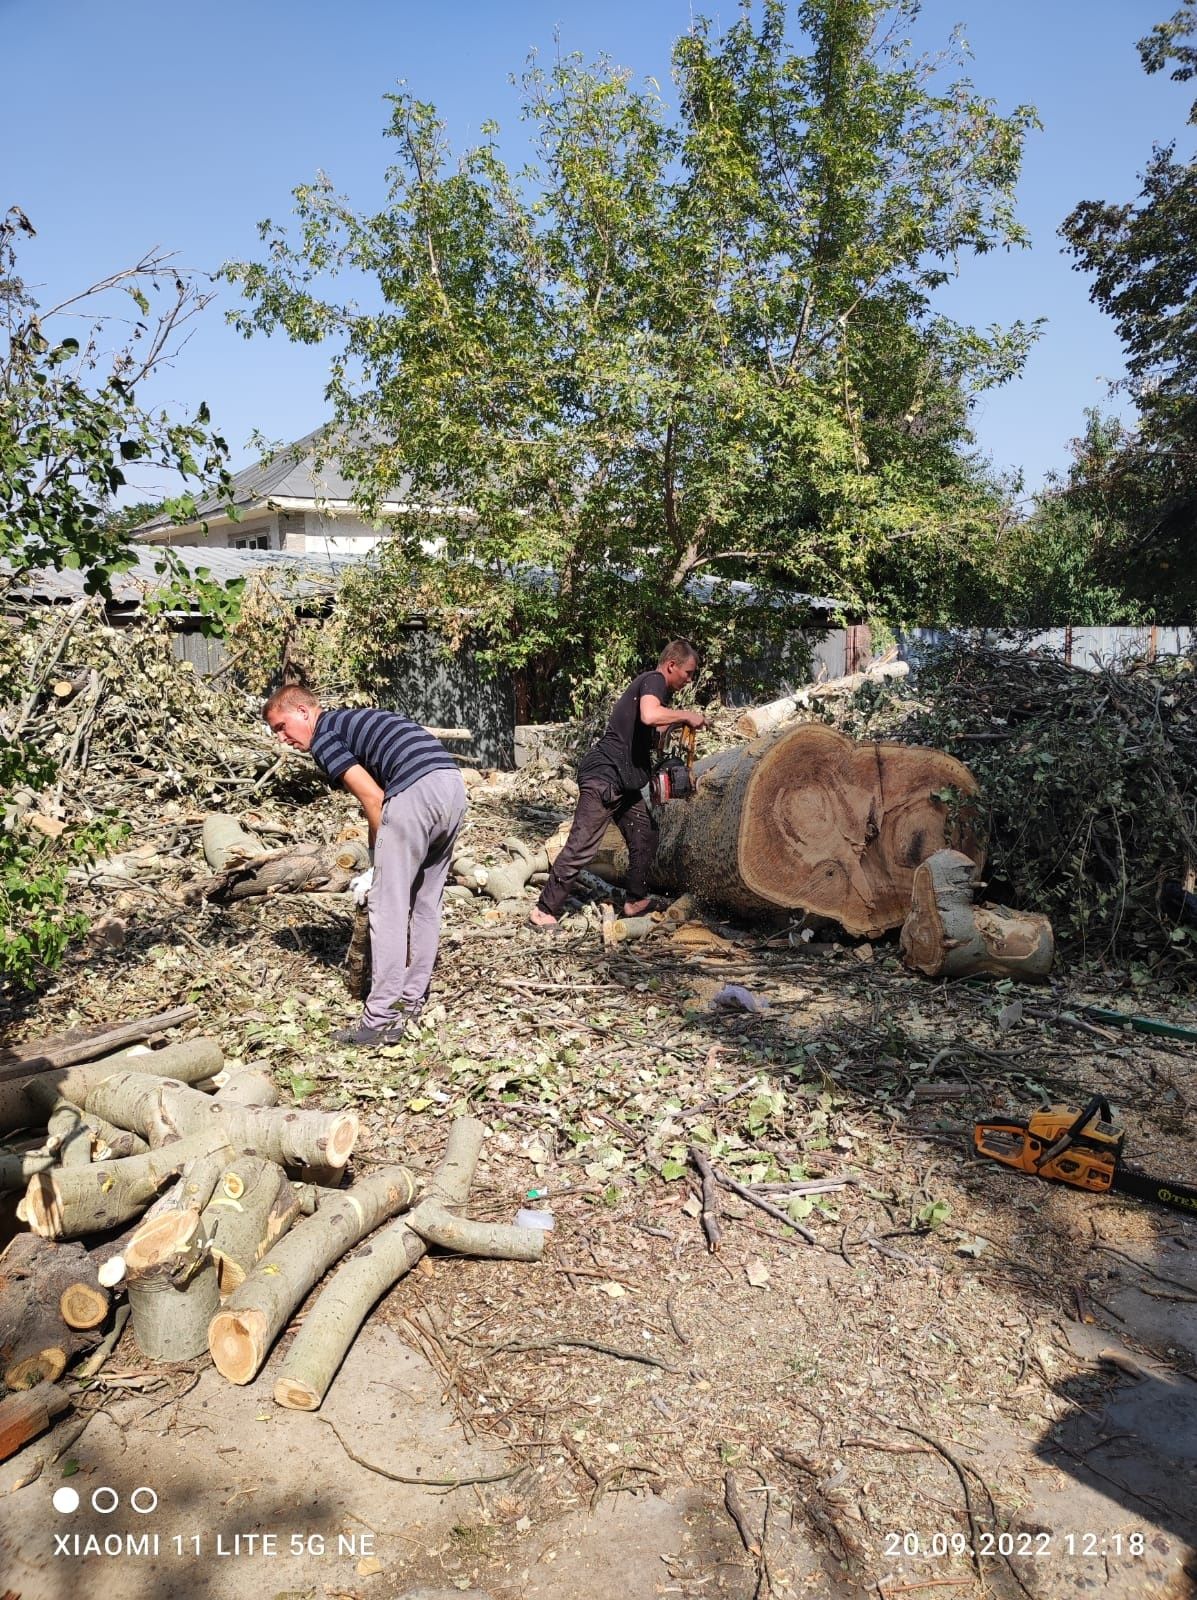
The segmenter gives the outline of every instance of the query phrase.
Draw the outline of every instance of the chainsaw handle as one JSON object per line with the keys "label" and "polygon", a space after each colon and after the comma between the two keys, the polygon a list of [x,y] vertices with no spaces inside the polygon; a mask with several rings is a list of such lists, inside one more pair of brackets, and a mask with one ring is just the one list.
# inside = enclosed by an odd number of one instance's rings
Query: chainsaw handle
{"label": "chainsaw handle", "polygon": [[1104,1121],[1109,1122],[1111,1118],[1111,1110],[1108,1098],[1096,1093],[1087,1103],[1070,1126],[1037,1160],[1036,1167],[1042,1167],[1073,1144],[1075,1140],[1096,1114]]}

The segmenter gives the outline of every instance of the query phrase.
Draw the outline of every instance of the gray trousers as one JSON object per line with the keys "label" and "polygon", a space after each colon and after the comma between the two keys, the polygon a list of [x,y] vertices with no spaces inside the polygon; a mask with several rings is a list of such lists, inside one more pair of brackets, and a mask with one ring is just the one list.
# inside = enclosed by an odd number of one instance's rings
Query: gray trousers
{"label": "gray trousers", "polygon": [[374,860],[375,874],[368,901],[371,941],[372,983],[361,1020],[368,1027],[383,1028],[395,1021],[397,1013],[421,1001],[428,990],[438,950],[443,899],[453,845],[465,815],[466,799],[463,781],[456,770],[437,769],[385,802],[375,844]]}

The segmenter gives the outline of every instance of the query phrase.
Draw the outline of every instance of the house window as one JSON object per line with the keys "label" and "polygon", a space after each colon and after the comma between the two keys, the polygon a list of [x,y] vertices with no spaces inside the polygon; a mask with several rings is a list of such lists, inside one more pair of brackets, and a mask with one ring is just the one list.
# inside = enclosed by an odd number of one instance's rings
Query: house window
{"label": "house window", "polygon": [[238,550],[251,549],[269,550],[270,546],[270,539],[268,534],[239,538],[233,541],[231,547]]}

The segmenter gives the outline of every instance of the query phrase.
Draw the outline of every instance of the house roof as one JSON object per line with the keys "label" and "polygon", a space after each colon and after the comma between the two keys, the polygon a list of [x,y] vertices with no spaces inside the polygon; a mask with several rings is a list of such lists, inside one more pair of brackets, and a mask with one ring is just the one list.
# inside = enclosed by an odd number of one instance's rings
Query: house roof
{"label": "house roof", "polygon": [[[208,519],[227,521],[226,508],[230,500],[239,508],[264,507],[277,503],[342,506],[354,505],[358,496],[354,485],[344,476],[337,461],[330,458],[318,464],[319,448],[328,431],[323,425],[307,435],[250,464],[232,477],[228,495],[215,494],[202,499],[189,529]],[[183,531],[162,514],[136,528],[134,537],[149,540]],[[382,508],[392,510],[405,506],[411,491],[411,478],[407,474],[388,493]]]}
{"label": "house roof", "polygon": [[[173,552],[193,573],[201,568],[215,581],[223,583],[258,572],[273,571],[283,592],[295,597],[329,588],[339,573],[365,559],[365,554],[329,556],[323,553],[301,554],[288,552],[176,546]],[[70,602],[85,597],[84,574],[76,570],[55,571],[46,567],[25,575],[9,592],[18,600],[42,603]],[[112,579],[112,604],[119,608],[136,608],[146,595],[166,586],[171,579],[155,570],[161,556],[157,549],[135,550],[135,565]]]}

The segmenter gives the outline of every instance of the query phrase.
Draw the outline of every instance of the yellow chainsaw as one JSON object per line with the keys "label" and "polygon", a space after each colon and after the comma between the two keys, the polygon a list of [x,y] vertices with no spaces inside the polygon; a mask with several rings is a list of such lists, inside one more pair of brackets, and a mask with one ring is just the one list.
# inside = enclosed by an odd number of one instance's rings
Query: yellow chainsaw
{"label": "yellow chainsaw", "polygon": [[1098,1193],[1116,1191],[1182,1211],[1197,1212],[1197,1188],[1143,1174],[1122,1165],[1126,1130],[1113,1120],[1108,1099],[1096,1094],[1081,1111],[1061,1105],[1046,1108],[1025,1119],[995,1118],[974,1125],[974,1147],[979,1154],[1017,1170]]}

